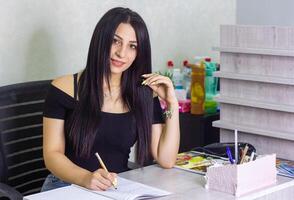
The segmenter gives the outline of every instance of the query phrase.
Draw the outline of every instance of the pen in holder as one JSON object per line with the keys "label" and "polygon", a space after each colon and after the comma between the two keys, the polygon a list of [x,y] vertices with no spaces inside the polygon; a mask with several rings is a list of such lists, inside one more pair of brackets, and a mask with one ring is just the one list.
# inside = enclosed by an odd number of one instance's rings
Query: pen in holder
{"label": "pen in holder", "polygon": [[236,196],[239,196],[250,192],[270,185],[276,182],[276,177],[277,173],[276,168],[276,157],[275,153],[270,155],[264,155],[259,157],[255,160],[241,164],[230,164],[219,166],[212,166],[208,167],[205,177],[207,181],[205,187],[208,189],[220,191],[232,194]]}

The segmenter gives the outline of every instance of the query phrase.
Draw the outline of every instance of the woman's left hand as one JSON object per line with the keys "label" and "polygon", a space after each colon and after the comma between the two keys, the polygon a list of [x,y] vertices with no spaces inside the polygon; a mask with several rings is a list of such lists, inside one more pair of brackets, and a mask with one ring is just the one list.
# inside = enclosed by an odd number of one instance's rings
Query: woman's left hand
{"label": "woman's left hand", "polygon": [[148,85],[158,96],[169,104],[177,103],[177,99],[175,93],[174,87],[172,81],[168,77],[153,73],[149,74],[145,74],[141,76],[146,79],[142,82],[142,85]]}

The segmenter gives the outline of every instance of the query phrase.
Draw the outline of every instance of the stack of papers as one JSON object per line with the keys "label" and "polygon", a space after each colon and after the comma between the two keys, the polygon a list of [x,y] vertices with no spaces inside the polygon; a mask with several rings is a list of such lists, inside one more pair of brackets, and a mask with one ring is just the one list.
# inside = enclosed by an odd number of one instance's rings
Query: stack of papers
{"label": "stack of papers", "polygon": [[175,168],[177,168],[196,173],[201,174],[205,174],[209,166],[216,165],[228,164],[229,163],[228,158],[221,157],[201,152],[193,151],[188,151],[190,152],[178,153]]}

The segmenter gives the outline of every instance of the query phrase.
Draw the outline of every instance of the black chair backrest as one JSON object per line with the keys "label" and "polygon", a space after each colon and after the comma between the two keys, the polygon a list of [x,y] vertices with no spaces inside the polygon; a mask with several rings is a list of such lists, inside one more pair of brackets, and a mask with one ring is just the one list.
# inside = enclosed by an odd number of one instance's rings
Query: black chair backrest
{"label": "black chair backrest", "polygon": [[39,192],[44,181],[49,172],[45,167],[42,152],[42,120],[44,99],[46,96],[51,81],[48,80],[44,81],[37,81],[17,84],[0,87],[0,163],[0,181],[11,186],[24,195],[26,195]]}

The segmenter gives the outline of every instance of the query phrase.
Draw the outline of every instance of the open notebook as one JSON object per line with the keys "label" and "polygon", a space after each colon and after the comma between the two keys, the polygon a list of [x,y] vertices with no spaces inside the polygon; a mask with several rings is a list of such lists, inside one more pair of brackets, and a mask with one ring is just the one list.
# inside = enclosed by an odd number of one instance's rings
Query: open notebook
{"label": "open notebook", "polygon": [[119,177],[118,178],[118,185],[117,189],[111,188],[109,190],[105,191],[94,191],[86,189],[76,185],[74,185],[75,187],[107,197],[111,199],[118,200],[132,200],[147,199],[164,196],[171,194],[171,193],[166,191],[149,186],[136,182]]}
{"label": "open notebook", "polygon": [[75,185],[73,185],[57,189],[24,197],[24,200],[62,200],[66,199],[75,200],[87,199],[88,200],[105,200],[109,199],[118,200],[134,200],[155,198],[170,195],[171,193],[166,191],[149,186],[136,182],[119,177],[118,178],[118,187],[116,191],[113,187],[106,191],[94,191]]}

